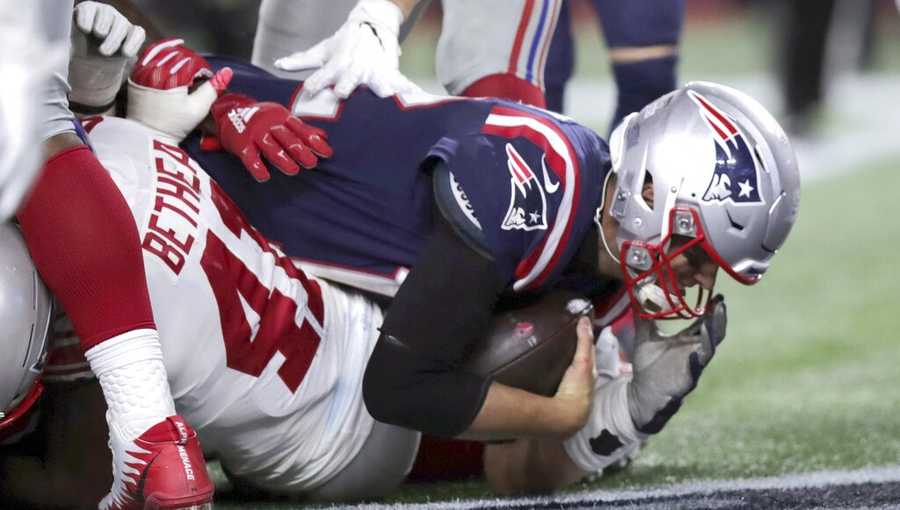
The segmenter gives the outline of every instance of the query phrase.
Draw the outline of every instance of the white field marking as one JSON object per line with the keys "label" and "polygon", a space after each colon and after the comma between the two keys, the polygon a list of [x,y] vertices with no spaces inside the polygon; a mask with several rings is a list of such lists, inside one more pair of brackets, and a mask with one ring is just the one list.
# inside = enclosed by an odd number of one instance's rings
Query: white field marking
{"label": "white field marking", "polygon": [[[596,505],[604,502],[641,500],[692,495],[696,496],[713,495],[735,491],[810,488],[868,483],[900,482],[900,465],[855,470],[830,470],[770,477],[729,480],[714,480],[655,487],[640,490],[634,489],[610,490],[602,489],[587,490],[544,497],[514,498],[495,498],[424,503],[365,504],[353,506],[353,510],[457,510],[512,507],[523,508],[538,505],[564,504],[574,506],[583,502],[587,505]],[[321,508],[336,508],[330,506]]]}
{"label": "white field marking", "polygon": [[[900,109],[893,106],[900,83],[900,74],[855,75],[845,74],[837,77],[828,85],[826,108],[844,124],[838,127],[826,126],[826,132],[816,137],[792,138],[800,165],[801,175],[804,183],[823,178],[851,173],[869,163],[900,155]],[[615,105],[615,89],[611,80],[581,79],[575,78],[568,88],[565,102],[567,115],[598,130],[604,136]],[[775,75],[754,74],[741,76],[689,76],[682,79],[702,79],[725,84],[747,93],[759,101],[781,121],[782,102]],[[440,84],[433,81],[426,81],[421,84],[428,90],[438,94],[442,93]]]}

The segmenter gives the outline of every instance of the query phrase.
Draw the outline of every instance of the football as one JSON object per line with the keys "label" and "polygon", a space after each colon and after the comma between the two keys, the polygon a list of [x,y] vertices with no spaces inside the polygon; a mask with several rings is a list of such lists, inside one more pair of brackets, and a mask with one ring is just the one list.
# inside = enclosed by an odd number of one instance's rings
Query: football
{"label": "football", "polygon": [[488,333],[476,343],[464,363],[464,368],[471,372],[490,377],[497,382],[547,396],[554,394],[575,352],[577,340],[577,322],[580,317],[590,312],[592,308],[591,303],[574,292],[558,290],[543,296],[540,300],[496,314]]}

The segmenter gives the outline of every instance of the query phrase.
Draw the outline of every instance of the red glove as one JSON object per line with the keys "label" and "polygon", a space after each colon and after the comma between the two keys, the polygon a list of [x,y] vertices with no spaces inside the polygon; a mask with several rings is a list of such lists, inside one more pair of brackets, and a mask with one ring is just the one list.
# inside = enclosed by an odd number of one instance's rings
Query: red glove
{"label": "red glove", "polygon": [[[270,176],[266,166],[261,160],[260,153],[272,164],[287,176],[299,173],[299,165],[307,169],[315,167],[319,157],[330,157],[333,152],[326,140],[326,133],[319,128],[305,124],[281,105],[273,102],[257,102],[252,98],[238,94],[226,94],[218,99],[211,109],[218,128],[218,137],[223,149],[239,157],[246,168],[257,181],[263,182],[269,180]],[[211,147],[208,141],[205,147]]]}
{"label": "red glove", "polygon": [[166,39],[148,46],[140,56],[128,81],[128,117],[181,141],[203,121],[220,92],[225,90],[233,74],[232,69],[225,67],[214,74],[207,60],[197,53],[184,45],[182,39]]}

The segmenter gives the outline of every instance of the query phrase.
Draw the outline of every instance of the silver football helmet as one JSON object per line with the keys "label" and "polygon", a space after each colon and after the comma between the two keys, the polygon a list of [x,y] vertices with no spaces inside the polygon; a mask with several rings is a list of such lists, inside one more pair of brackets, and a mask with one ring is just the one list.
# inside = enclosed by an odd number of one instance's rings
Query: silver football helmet
{"label": "silver football helmet", "polygon": [[21,235],[16,227],[7,222],[0,224],[0,323],[4,327],[0,339],[0,442],[18,430],[24,418],[38,400],[42,391],[40,377],[46,356],[52,310],[50,294],[39,277]]}
{"label": "silver football helmet", "polygon": [[[712,290],[700,290],[695,303],[689,304],[671,267],[671,259],[697,245],[728,274],[743,284],[755,284],[767,270],[771,259],[786,239],[798,215],[800,183],[796,156],[783,129],[757,101],[731,87],[705,82],[692,82],[664,96],[623,120],[610,138],[612,164],[617,180],[609,211],[619,225],[615,241],[617,257],[607,243],[607,251],[620,262],[628,291],[634,303],[640,305],[645,318],[691,318],[703,313]],[[646,202],[641,193],[646,183],[652,183],[653,203]],[[672,246],[672,235],[684,236],[689,241]]]}

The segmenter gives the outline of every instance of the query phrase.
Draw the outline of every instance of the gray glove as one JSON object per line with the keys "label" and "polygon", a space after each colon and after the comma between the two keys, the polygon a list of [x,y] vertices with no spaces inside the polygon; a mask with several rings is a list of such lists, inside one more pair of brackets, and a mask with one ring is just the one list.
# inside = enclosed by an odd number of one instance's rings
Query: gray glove
{"label": "gray glove", "polygon": [[635,350],[633,360],[633,378],[628,388],[628,407],[635,426],[639,432],[647,435],[657,433],[680,408],[683,398],[695,388],[702,372],[714,355],[716,348],[725,337],[727,320],[724,299],[720,294],[711,299],[707,313],[678,333],[668,336],[661,334],[653,321],[637,318],[635,325]]}

